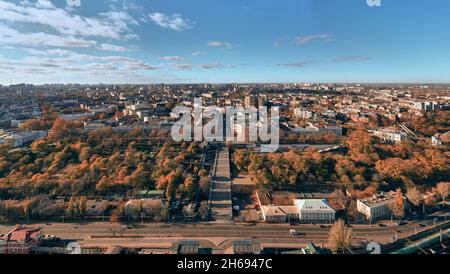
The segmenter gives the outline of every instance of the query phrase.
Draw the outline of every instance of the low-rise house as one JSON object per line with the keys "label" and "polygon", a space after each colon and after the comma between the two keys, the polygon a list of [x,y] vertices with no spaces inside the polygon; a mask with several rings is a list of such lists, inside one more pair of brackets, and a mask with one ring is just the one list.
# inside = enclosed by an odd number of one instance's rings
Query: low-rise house
{"label": "low-rise house", "polygon": [[110,205],[109,201],[105,200],[95,200],[91,199],[86,201],[86,215],[88,216],[95,217],[104,216]]}
{"label": "low-rise house", "polygon": [[200,242],[195,240],[191,241],[183,240],[182,241],[174,242],[171,247],[170,250],[170,254],[199,254],[201,253]]}
{"label": "low-rise house", "polygon": [[291,221],[298,220],[299,216],[299,212],[297,207],[295,206],[283,206],[270,205],[266,206],[261,206],[261,210],[262,216],[265,222],[272,223],[285,223]]}
{"label": "low-rise house", "polygon": [[163,217],[165,213],[166,205],[162,199],[133,199],[128,201],[125,205],[125,212],[126,216],[133,218]]}
{"label": "low-rise house", "polygon": [[257,241],[253,240],[237,240],[233,241],[233,254],[241,255],[245,255],[260,254],[262,250],[261,244]]}
{"label": "low-rise house", "polygon": [[406,140],[407,138],[407,134],[403,132],[396,131],[391,129],[379,129],[374,131],[373,130],[373,135],[379,138],[380,138],[383,143],[399,143]]}

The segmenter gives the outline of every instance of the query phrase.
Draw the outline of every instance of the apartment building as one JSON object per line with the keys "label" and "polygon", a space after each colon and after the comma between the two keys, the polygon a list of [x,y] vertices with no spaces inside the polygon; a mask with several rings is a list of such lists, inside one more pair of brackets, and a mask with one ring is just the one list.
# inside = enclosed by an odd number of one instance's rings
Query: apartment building
{"label": "apartment building", "polygon": [[357,199],[357,210],[365,216],[367,220],[373,220],[381,218],[387,216],[391,213],[390,205],[395,201],[396,196],[395,192],[392,191],[387,193],[379,193],[365,199]]}
{"label": "apartment building", "polygon": [[396,131],[391,129],[379,129],[374,131],[373,130],[373,135],[379,138],[380,138],[383,143],[399,143],[406,140],[407,138],[407,134],[403,132]]}

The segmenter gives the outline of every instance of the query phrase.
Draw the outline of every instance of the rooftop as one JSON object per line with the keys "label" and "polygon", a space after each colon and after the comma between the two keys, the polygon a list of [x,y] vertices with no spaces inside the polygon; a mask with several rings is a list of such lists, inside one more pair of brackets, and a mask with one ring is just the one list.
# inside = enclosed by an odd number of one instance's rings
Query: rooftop
{"label": "rooftop", "polygon": [[295,201],[294,199],[294,204],[298,207],[300,211],[322,211],[335,212],[335,211],[330,205],[326,199],[296,199]]}
{"label": "rooftop", "polygon": [[387,193],[381,192],[383,193],[376,194],[368,198],[364,199],[363,199],[358,200],[368,206],[373,206],[390,203],[396,197],[396,193],[392,191]]}

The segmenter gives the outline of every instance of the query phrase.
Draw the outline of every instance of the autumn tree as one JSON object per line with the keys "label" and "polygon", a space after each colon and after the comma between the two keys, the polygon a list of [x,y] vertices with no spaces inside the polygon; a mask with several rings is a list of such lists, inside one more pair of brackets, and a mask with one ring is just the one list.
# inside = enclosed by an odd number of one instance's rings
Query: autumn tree
{"label": "autumn tree", "polygon": [[71,216],[71,218],[75,217],[77,210],[76,199],[75,197],[71,197],[68,203],[67,208],[67,212],[70,218]]}
{"label": "autumn tree", "polygon": [[247,172],[248,168],[249,163],[250,165],[249,156],[249,152],[246,150],[237,150],[234,154],[234,163],[238,169],[239,171],[244,172],[242,171]]}
{"label": "autumn tree", "polygon": [[336,203],[345,207],[347,203],[347,198],[344,192],[340,189],[337,189],[332,193],[330,198],[332,198]]}
{"label": "autumn tree", "polygon": [[408,197],[409,202],[415,206],[419,206],[421,203],[423,199],[422,200],[422,195],[418,188],[416,187],[410,187],[412,188],[408,188],[406,195],[407,199]]}
{"label": "autumn tree", "polygon": [[400,188],[399,187],[396,191],[396,193],[394,201],[390,204],[390,208],[392,212],[393,215],[398,218],[403,218],[405,215],[405,206],[406,208],[405,200],[403,196],[403,194]]}
{"label": "autumn tree", "polygon": [[199,185],[202,192],[208,192],[210,190],[211,186],[211,177],[209,176],[204,176],[206,177],[201,177]]}
{"label": "autumn tree", "polygon": [[174,200],[176,193],[175,182],[174,180],[170,180],[168,183],[165,194],[166,198],[169,202],[172,202]]}
{"label": "autumn tree", "polygon": [[81,216],[84,216],[86,214],[87,210],[87,198],[84,196],[83,196],[79,198],[78,203],[78,211]]}
{"label": "autumn tree", "polygon": [[357,201],[353,199],[352,199],[347,209],[347,216],[353,220],[357,220],[358,213],[359,214],[360,214],[358,210],[357,209]]}
{"label": "autumn tree", "polygon": [[332,226],[330,230],[329,237],[329,245],[332,251],[345,253],[345,251],[350,249],[352,244],[352,229],[348,227],[342,219],[338,219]]}
{"label": "autumn tree", "polygon": [[111,217],[111,221],[114,222],[119,222],[123,220],[125,216],[125,205],[126,204],[122,203],[112,212]]}
{"label": "autumn tree", "polygon": [[48,139],[54,141],[60,140],[65,136],[68,134],[69,124],[67,121],[61,118],[57,118],[53,124],[48,136]]}
{"label": "autumn tree", "polygon": [[210,212],[209,209],[208,201],[202,201],[199,208],[199,214],[202,220],[204,221],[208,220]]}
{"label": "autumn tree", "polygon": [[28,223],[32,214],[32,205],[31,201],[25,201],[25,202],[22,208],[24,216],[25,216],[27,220],[27,224]]}
{"label": "autumn tree", "polygon": [[363,129],[359,129],[354,131],[348,136],[344,139],[344,145],[349,149],[349,154],[353,160],[357,162],[361,162],[366,164],[370,164],[377,160],[378,160],[378,155],[375,149],[373,140],[369,133]]}
{"label": "autumn tree", "polygon": [[439,195],[443,201],[445,201],[449,194],[450,186],[450,182],[441,182],[436,185],[436,190]]}
{"label": "autumn tree", "polygon": [[196,188],[193,177],[191,176],[190,176],[186,178],[183,184],[184,186],[184,190],[187,196],[191,199],[193,199],[195,195],[196,191]]}

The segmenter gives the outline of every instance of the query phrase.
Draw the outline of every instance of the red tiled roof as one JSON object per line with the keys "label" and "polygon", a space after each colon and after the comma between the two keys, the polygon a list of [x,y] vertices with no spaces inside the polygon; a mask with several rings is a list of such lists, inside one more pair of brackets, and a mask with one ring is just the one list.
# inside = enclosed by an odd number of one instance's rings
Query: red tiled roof
{"label": "red tiled roof", "polygon": [[28,241],[36,239],[41,233],[41,229],[39,228],[30,228],[19,226],[18,226],[11,231],[2,238],[3,240],[21,242],[28,242]]}

